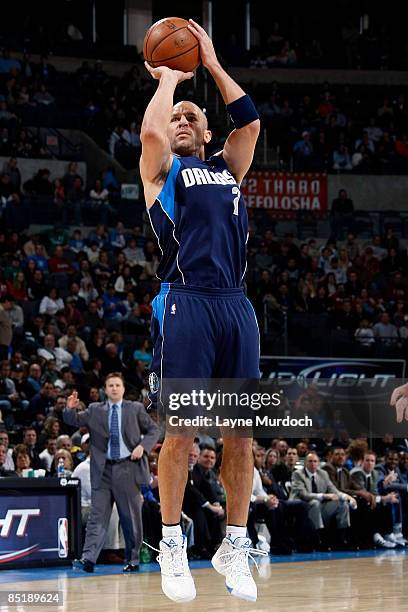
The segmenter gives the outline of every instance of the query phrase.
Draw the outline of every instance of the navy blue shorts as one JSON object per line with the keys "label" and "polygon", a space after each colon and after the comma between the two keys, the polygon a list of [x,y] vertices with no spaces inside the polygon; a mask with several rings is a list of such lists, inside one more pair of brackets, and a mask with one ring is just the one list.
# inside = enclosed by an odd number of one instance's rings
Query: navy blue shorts
{"label": "navy blue shorts", "polygon": [[161,380],[166,378],[191,379],[229,378],[234,379],[260,379],[259,360],[260,350],[258,325],[253,307],[241,289],[212,289],[166,283],[162,283],[160,293],[153,299],[152,308],[151,332],[153,347],[153,357],[149,379],[151,400],[154,405]]}

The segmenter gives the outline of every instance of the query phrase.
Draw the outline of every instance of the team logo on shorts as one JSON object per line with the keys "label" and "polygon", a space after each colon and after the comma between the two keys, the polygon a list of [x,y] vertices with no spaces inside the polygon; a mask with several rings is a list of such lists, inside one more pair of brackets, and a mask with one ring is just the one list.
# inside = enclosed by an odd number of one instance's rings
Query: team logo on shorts
{"label": "team logo on shorts", "polygon": [[174,302],[171,307],[171,314],[174,315],[176,314],[176,305]]}
{"label": "team logo on shorts", "polygon": [[151,372],[149,375],[149,379],[148,379],[150,391],[153,394],[157,393],[159,389],[159,379],[155,372]]}

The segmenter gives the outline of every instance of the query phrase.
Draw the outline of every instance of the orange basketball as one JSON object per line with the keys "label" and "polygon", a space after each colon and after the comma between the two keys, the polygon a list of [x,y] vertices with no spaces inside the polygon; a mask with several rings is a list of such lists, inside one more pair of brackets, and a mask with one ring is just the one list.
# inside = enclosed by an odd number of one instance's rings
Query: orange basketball
{"label": "orange basketball", "polygon": [[160,66],[166,66],[172,69],[185,72],[194,71],[200,63],[200,57],[199,44],[197,39],[187,27],[189,23],[187,20],[176,17],[165,18],[153,24],[146,33],[144,40],[143,51],[145,60],[154,68]]}

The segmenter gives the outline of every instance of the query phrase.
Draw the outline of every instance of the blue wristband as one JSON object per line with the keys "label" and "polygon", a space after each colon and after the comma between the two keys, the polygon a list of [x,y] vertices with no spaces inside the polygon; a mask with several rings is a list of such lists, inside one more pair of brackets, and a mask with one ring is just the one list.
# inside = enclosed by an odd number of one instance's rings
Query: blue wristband
{"label": "blue wristband", "polygon": [[227,105],[227,109],[235,128],[239,129],[260,118],[258,112],[249,95],[247,94]]}

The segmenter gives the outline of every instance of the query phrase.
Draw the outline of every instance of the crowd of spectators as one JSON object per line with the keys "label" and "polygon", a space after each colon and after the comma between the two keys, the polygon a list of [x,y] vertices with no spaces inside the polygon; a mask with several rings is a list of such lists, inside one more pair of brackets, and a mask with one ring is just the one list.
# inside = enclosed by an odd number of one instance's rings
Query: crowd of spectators
{"label": "crowd of spectators", "polygon": [[[250,83],[249,89],[258,106],[263,125],[266,129],[269,146],[277,148],[284,167],[302,171],[356,172],[356,173],[406,171],[408,162],[408,118],[405,94],[399,87],[385,88],[349,86],[311,86],[299,88],[293,85],[280,86],[276,83],[266,85]],[[24,157],[49,157],[51,153],[44,142],[40,142],[35,134],[26,129],[25,125],[68,127],[77,127],[86,131],[125,168],[137,168],[140,152],[140,126],[144,110],[154,90],[154,83],[137,57],[133,67],[120,78],[108,75],[100,61],[94,63],[84,60],[74,74],[57,72],[45,55],[39,64],[33,64],[27,55],[21,60],[3,60],[4,70],[0,74],[0,154]],[[218,116],[211,114],[210,122],[215,131],[211,146],[214,150],[221,146],[228,126],[223,112]],[[193,85],[187,82],[180,87],[180,96],[197,98],[197,91],[193,91]],[[210,98],[214,97],[214,91],[209,87]],[[211,100],[204,106],[212,106]]]}
{"label": "crowd of spectators", "polygon": [[257,86],[255,95],[263,124],[267,130],[269,146],[279,147],[281,158],[286,165],[297,171],[322,171],[329,172],[384,173],[396,171],[406,172],[408,153],[407,138],[408,118],[405,94],[400,91],[378,92],[376,88],[363,89],[348,86],[333,88],[327,83],[321,88],[311,87],[299,89],[292,87],[288,88],[275,84],[267,92]]}
{"label": "crowd of spectators", "polygon": [[[369,357],[404,357],[407,348],[408,318],[407,249],[391,229],[386,227],[383,234],[364,239],[356,235],[354,228],[353,205],[345,190],[341,190],[339,198],[334,201],[331,219],[334,238],[326,240],[309,239],[303,242],[295,239],[292,233],[282,237],[275,236],[273,220],[264,212],[249,208],[250,232],[248,243],[248,265],[246,278],[248,291],[261,321],[270,321],[275,328],[282,330],[282,314],[288,317],[289,339],[293,339],[295,350],[308,354],[319,354],[329,347],[322,348],[321,342],[328,337],[332,338],[332,355],[339,356],[353,354]],[[314,342],[311,335],[315,332]]]}
{"label": "crowd of spectators", "polygon": [[0,222],[10,230],[21,231],[29,227],[31,221],[37,220],[38,214],[38,205],[46,206],[49,214],[47,222],[56,221],[67,227],[72,223],[76,225],[89,224],[93,225],[98,221],[105,225],[113,225],[118,217],[121,194],[121,186],[112,167],[106,168],[91,188],[87,189],[83,178],[78,169],[78,165],[75,161],[67,164],[66,172],[62,177],[51,180],[51,171],[46,167],[40,168],[31,178],[22,183],[18,159],[11,157],[3,166],[0,176]]}

